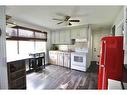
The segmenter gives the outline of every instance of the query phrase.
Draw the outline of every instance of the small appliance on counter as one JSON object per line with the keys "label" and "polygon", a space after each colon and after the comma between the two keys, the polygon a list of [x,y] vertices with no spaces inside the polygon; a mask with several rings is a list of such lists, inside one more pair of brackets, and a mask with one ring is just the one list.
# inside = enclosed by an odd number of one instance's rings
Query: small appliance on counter
{"label": "small appliance on counter", "polygon": [[50,49],[51,50],[58,50],[58,46],[54,44],[53,43]]}

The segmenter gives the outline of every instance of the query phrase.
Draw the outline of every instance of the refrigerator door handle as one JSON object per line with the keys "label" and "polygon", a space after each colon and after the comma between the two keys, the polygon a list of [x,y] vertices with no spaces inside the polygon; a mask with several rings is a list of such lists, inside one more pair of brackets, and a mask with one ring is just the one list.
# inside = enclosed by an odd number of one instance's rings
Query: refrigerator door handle
{"label": "refrigerator door handle", "polygon": [[104,65],[98,65],[104,68],[106,66]]}
{"label": "refrigerator door handle", "polygon": [[101,65],[98,63],[96,63],[97,65],[101,67],[105,67],[105,65],[103,65],[105,64]]}

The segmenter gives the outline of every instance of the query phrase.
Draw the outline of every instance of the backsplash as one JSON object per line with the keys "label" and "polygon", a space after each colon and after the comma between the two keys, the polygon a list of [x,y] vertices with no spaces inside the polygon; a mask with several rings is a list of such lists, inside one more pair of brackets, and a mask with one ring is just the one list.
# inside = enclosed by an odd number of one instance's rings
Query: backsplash
{"label": "backsplash", "polygon": [[73,45],[58,45],[60,51],[61,50],[65,50],[69,51],[67,50],[75,51],[75,48],[82,48],[80,49],[84,48],[88,48],[88,43],[82,42],[77,42]]}

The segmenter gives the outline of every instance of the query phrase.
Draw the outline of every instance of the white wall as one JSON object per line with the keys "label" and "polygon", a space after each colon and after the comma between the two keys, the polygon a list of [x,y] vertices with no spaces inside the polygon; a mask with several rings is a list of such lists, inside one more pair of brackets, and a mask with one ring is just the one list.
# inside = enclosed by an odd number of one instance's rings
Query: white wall
{"label": "white wall", "polygon": [[87,67],[89,67],[92,60],[92,40],[93,42],[92,37],[93,39],[92,34],[92,30],[90,25],[88,28],[88,52],[90,53],[88,53],[86,61],[87,61]]}
{"label": "white wall", "polygon": [[122,23],[124,18],[124,7],[122,7],[119,12],[114,21],[113,25],[117,26],[115,28],[115,35],[118,36],[123,35],[122,31],[121,30],[122,27],[121,26]]}
{"label": "white wall", "polygon": [[127,17],[127,6],[125,6],[124,9],[124,45],[123,43],[124,47],[123,45],[125,51],[124,52],[124,64],[126,64],[127,66],[127,21],[126,23],[127,19],[126,21]]}
{"label": "white wall", "polygon": [[8,81],[7,70],[6,55],[6,34],[5,29],[6,25],[5,20],[5,7],[1,6],[0,7],[0,27],[2,31],[2,35],[0,37],[0,89],[8,89]]}
{"label": "white wall", "polygon": [[[126,12],[127,11],[125,6],[121,8],[120,12],[119,13],[115,20],[113,25],[116,25],[116,34],[114,35],[119,36],[119,35],[121,36],[121,35],[123,35],[122,31],[120,31],[121,30],[121,24],[124,23],[124,31],[126,31],[125,33],[127,33],[126,29],[127,30],[126,18],[127,16],[126,17],[127,13]],[[125,51],[124,51],[124,64],[127,64],[127,50],[125,48],[126,48],[126,44],[125,44],[125,41],[123,45],[123,47],[124,47]],[[124,40],[126,39],[124,38]],[[126,37],[126,36],[123,36]],[[125,35],[125,34],[124,35]]]}

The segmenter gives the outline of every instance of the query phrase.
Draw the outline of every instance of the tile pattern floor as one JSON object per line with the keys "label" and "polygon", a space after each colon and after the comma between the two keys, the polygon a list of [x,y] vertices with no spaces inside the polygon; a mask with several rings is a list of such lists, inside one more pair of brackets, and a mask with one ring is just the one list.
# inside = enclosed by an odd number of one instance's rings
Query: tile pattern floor
{"label": "tile pattern floor", "polygon": [[54,65],[50,65],[46,66],[46,69],[42,71],[30,73],[31,74],[27,74],[27,89],[37,89],[41,90],[46,89],[52,90],[53,89],[97,89],[97,76],[98,68],[96,64],[94,63],[92,63],[87,72],[80,72],[82,71],[73,70],[59,66]]}

